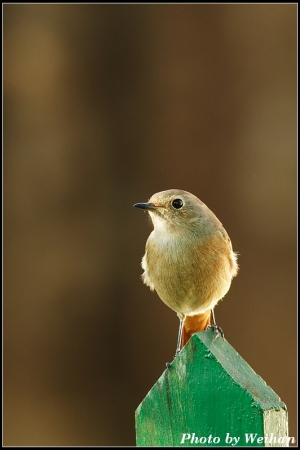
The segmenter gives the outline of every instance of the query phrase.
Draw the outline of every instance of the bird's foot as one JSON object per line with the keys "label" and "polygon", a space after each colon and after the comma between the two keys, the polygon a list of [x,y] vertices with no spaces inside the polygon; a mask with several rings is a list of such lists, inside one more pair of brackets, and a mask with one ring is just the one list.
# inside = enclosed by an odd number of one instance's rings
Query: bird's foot
{"label": "bird's foot", "polygon": [[224,333],[221,327],[220,327],[215,324],[209,324],[208,326],[207,324],[207,329],[211,329],[212,328],[214,332],[214,339],[221,337],[224,339]]}
{"label": "bird's foot", "polygon": [[[175,354],[174,359],[177,357],[181,350],[179,349],[177,349]],[[167,369],[170,369],[171,364],[168,362],[166,364]]]}

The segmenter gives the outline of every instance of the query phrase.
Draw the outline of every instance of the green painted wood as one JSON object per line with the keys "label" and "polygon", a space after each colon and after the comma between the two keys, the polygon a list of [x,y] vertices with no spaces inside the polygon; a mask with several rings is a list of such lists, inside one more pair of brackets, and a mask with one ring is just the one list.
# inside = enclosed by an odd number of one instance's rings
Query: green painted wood
{"label": "green painted wood", "polygon": [[194,335],[162,375],[136,410],[136,432],[137,446],[287,446],[288,426],[286,406],[272,389],[258,376],[225,339],[220,338],[214,339],[213,330],[208,330]]}

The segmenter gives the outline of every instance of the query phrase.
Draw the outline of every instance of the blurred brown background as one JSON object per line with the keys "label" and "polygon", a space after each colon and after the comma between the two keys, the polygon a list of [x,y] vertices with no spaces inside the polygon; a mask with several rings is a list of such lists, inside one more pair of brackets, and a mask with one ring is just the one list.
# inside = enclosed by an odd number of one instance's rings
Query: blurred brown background
{"label": "blurred brown background", "polygon": [[192,192],[208,205],[222,221],[232,240],[234,250],[239,252],[240,271],[224,301],[216,308],[217,320],[229,342],[288,405],[291,437],[296,435],[296,33],[297,4],[104,5],[40,5],[4,4],[4,445],[135,445],[134,411],[175,354],[178,319],[140,280],[140,262],[151,228],[145,215],[132,207],[133,203],[147,200],[154,192],[176,187]]}

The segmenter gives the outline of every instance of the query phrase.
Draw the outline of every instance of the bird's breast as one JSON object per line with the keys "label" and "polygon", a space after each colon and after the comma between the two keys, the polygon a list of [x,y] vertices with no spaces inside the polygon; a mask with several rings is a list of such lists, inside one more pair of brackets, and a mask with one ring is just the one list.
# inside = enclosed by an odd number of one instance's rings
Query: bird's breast
{"label": "bird's breast", "polygon": [[143,280],[151,289],[156,291],[162,300],[171,308],[180,313],[187,314],[198,313],[211,308],[213,304],[225,295],[229,288],[232,276],[230,265],[231,252],[227,244],[218,234],[212,238],[203,239],[202,237],[190,235],[185,237],[170,233],[166,234],[151,232],[146,245],[146,251],[142,263],[144,271]]}

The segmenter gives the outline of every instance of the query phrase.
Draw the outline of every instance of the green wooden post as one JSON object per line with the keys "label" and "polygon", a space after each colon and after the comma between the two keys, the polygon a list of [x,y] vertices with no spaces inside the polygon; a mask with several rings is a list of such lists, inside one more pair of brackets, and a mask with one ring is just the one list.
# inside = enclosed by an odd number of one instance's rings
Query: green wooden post
{"label": "green wooden post", "polygon": [[136,428],[137,446],[288,446],[288,423],[286,406],[272,389],[258,376],[225,339],[215,337],[212,329],[194,335],[162,375],[136,410]]}

